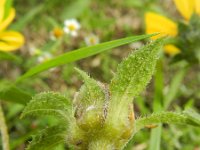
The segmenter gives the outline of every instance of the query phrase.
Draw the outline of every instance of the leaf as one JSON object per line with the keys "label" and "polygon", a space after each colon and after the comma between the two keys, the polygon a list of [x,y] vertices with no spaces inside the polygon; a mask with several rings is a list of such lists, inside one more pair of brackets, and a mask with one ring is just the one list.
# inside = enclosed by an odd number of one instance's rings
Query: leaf
{"label": "leaf", "polygon": [[155,67],[158,56],[159,51],[162,45],[162,40],[158,40],[156,41],[151,43],[134,52],[130,55],[118,66],[116,75],[114,77],[111,81],[110,87],[111,93],[111,94],[114,98],[114,103],[118,103],[121,101],[127,101],[131,102],[133,97],[137,96],[146,86],[150,80],[154,72]]}
{"label": "leaf", "polygon": [[12,6],[13,0],[6,0],[5,6],[3,7],[5,7],[4,18],[4,19],[8,17],[10,10]]}
{"label": "leaf", "polygon": [[22,61],[20,57],[14,55],[14,54],[6,52],[0,51],[0,61],[5,60],[13,61],[17,63],[20,63]]}
{"label": "leaf", "polygon": [[73,114],[72,105],[71,101],[70,101],[60,94],[59,93],[51,92],[45,92],[43,93],[42,93],[35,95],[29,103],[28,103],[23,112],[21,115],[21,118],[28,116],[40,116],[49,115],[57,117],[59,119],[63,119],[68,122],[71,118]]}
{"label": "leaf", "polygon": [[15,23],[11,25],[11,28],[14,30],[22,31],[27,24],[31,21],[32,21],[35,16],[43,10],[44,6],[43,4],[39,5],[38,6],[31,9],[30,10],[28,13],[24,14],[25,15],[21,18]]}
{"label": "leaf", "polygon": [[67,63],[72,62],[88,57],[102,52],[106,50],[110,49],[126,44],[140,40],[153,36],[158,34],[152,34],[150,35],[146,35],[134,36],[116,40],[108,42],[103,43],[96,45],[88,47],[81,48],[77,50],[63,54],[52,59],[36,66],[32,68],[23,75],[17,79],[17,82],[19,82],[25,79],[41,72],[54,67],[66,64]]}
{"label": "leaf", "polygon": [[136,120],[136,132],[148,125],[156,124],[160,123],[177,124],[182,124],[186,125],[199,126],[200,128],[200,124],[199,113],[197,116],[196,112],[194,116],[194,113],[188,112],[179,113],[173,112],[162,112],[160,113],[156,113],[149,116],[140,118]]}
{"label": "leaf", "polygon": [[110,97],[107,97],[106,94],[106,89],[105,85],[91,78],[84,72],[76,68],[76,70],[81,76],[84,80],[84,84],[81,88],[75,100],[77,108],[76,113],[77,122],[79,126],[83,129],[88,131],[89,130],[91,131],[93,128],[96,132],[97,128],[98,127],[102,127],[103,119],[104,118],[106,117],[105,109],[106,99]]}
{"label": "leaf", "polygon": [[200,114],[197,113],[193,110],[189,109],[187,111],[186,109],[183,113],[189,118],[189,120],[196,122],[195,123],[200,125]]}
{"label": "leaf", "polygon": [[166,110],[174,99],[175,101],[178,91],[180,90],[179,86],[180,87],[183,80],[188,69],[188,67],[184,67],[186,68],[183,68],[174,75],[169,87],[169,89],[167,93],[164,98],[164,107]]}
{"label": "leaf", "polygon": [[72,4],[71,5],[67,5],[68,7],[64,9],[63,13],[60,15],[62,20],[72,18],[76,18],[81,14],[82,14],[83,11],[88,7],[89,7],[89,5],[91,1],[92,0],[83,0],[85,1],[81,0],[75,0],[77,1],[72,1]]}
{"label": "leaf", "polygon": [[105,99],[105,95],[103,89],[104,88],[103,84],[99,82],[99,83],[95,80],[91,78],[83,71],[77,68],[76,67],[76,71],[80,74],[84,81],[84,87],[82,87],[78,97],[79,98],[82,105],[84,108],[84,106],[87,107],[94,104],[98,106],[100,106],[104,103]]}
{"label": "leaf", "polygon": [[150,150],[160,150],[161,144],[160,145],[161,141],[162,129],[162,124],[157,124],[159,125],[155,128],[151,130],[150,140],[149,149]]}
{"label": "leaf", "polygon": [[[163,110],[163,105],[162,107],[163,101],[163,96],[164,82],[163,65],[163,61],[161,58],[157,63],[154,81],[154,88],[153,105],[153,112],[157,113]],[[162,125],[161,123],[154,129],[152,129],[150,135],[149,150],[160,150],[161,140],[162,129]]]}
{"label": "leaf", "polygon": [[57,126],[49,127],[41,131],[42,132],[35,136],[34,137],[32,141],[29,145],[26,150],[54,150],[59,144],[64,143],[65,143],[67,130],[64,126],[58,125]]}
{"label": "leaf", "polygon": [[14,85],[9,82],[5,80],[4,80],[0,82],[0,99],[3,100],[9,101],[22,104],[26,104],[31,98],[31,94],[24,91],[25,90],[20,89]]}

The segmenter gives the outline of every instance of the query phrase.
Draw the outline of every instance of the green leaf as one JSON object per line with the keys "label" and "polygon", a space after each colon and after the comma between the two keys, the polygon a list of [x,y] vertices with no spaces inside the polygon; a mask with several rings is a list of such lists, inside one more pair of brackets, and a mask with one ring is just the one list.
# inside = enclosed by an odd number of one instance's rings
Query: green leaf
{"label": "green leaf", "polygon": [[175,99],[180,88],[179,87],[181,86],[182,80],[183,80],[188,69],[188,67],[184,67],[186,68],[179,69],[181,70],[179,71],[174,75],[169,87],[169,91],[167,93],[164,98],[164,108],[167,109],[172,101],[175,100]]}
{"label": "green leaf", "polygon": [[37,133],[38,131],[37,130],[39,129],[35,130],[28,131],[24,134],[17,138],[14,138],[10,140],[10,148],[11,150],[16,149],[21,145],[25,142],[23,141],[25,141],[29,140],[31,136]]}
{"label": "green leaf", "polygon": [[31,21],[33,20],[33,18],[43,10],[44,6],[43,4],[39,5],[38,6],[31,9],[29,9],[31,10],[27,13],[15,23],[11,25],[11,28],[14,30],[22,31],[27,24]]}
{"label": "green leaf", "polygon": [[200,114],[199,114],[193,110],[189,109],[187,111],[186,109],[183,113],[189,118],[189,120],[196,122],[195,123],[200,125]]}
{"label": "green leaf", "polygon": [[17,82],[19,82],[25,79],[41,72],[54,67],[66,64],[67,63],[72,62],[88,57],[102,52],[106,50],[110,49],[123,45],[150,37],[155,35],[157,34],[150,34],[152,35],[148,35],[134,36],[125,38],[112,41],[88,47],[81,48],[77,50],[63,54],[54,58],[54,59],[47,61],[39,65],[32,68],[23,75],[22,76],[18,78]]}
{"label": "green leaf", "polygon": [[150,138],[149,149],[150,150],[160,150],[161,145],[160,147],[161,139],[162,129],[162,125],[160,122],[157,127],[151,130]]}
{"label": "green leaf", "polygon": [[160,123],[177,124],[190,125],[195,126],[199,126],[200,128],[200,123],[199,114],[194,113],[186,111],[186,112],[181,113],[171,112],[166,112],[156,113],[146,117],[140,118],[136,120],[136,132],[148,125],[152,125]]}
{"label": "green leaf", "polygon": [[76,67],[76,71],[80,74],[84,81],[84,84],[80,91],[78,96],[78,100],[79,100],[82,106],[83,107],[87,107],[93,104],[97,105],[97,106],[101,107],[101,106],[104,102],[105,101],[104,86],[102,83],[98,82],[95,80],[91,78],[83,71],[77,68]]}
{"label": "green leaf", "polygon": [[32,141],[29,145],[26,150],[54,150],[59,144],[67,142],[66,141],[66,135],[67,131],[66,127],[59,125],[61,126],[56,125],[58,126],[49,127],[41,131],[42,132],[35,136],[34,137]]}
{"label": "green leaf", "polygon": [[10,10],[12,6],[13,0],[6,0],[5,7],[4,18],[5,20],[6,16],[7,18],[10,12]]}
{"label": "green leaf", "polygon": [[118,66],[116,75],[114,77],[111,82],[110,86],[111,94],[114,98],[115,103],[119,103],[121,101],[127,101],[131,102],[133,97],[137,96],[146,86],[150,80],[154,72],[155,68],[156,62],[158,58],[159,51],[162,45],[162,40],[158,40],[156,41],[151,43],[134,52],[130,55]]}
{"label": "green leaf", "polygon": [[42,93],[35,95],[29,103],[28,103],[23,112],[21,115],[21,117],[32,116],[38,116],[49,115],[57,117],[59,119],[64,119],[66,122],[67,123],[71,118],[73,114],[72,105],[71,101],[70,101],[60,94],[59,93],[51,92],[46,92]]}
{"label": "green leaf", "polygon": [[88,7],[89,7],[89,5],[91,1],[92,0],[83,0],[85,1],[81,0],[75,0],[77,1],[72,1],[72,4],[71,5],[67,5],[68,7],[64,9],[63,13],[61,14],[61,18],[62,20],[72,18],[76,18],[81,14],[82,14],[83,11]]}
{"label": "green leaf", "polygon": [[[157,64],[156,69],[154,81],[154,88],[153,105],[153,112],[157,113],[163,110],[163,96],[164,82],[163,65],[163,61],[164,60],[160,59]],[[161,137],[162,131],[162,124],[160,123],[157,128],[151,130],[149,146],[149,150],[160,150]]]}
{"label": "green leaf", "polygon": [[9,81],[4,80],[0,82],[0,99],[2,100],[18,103],[22,104],[26,104],[31,98],[31,94],[26,92],[23,90],[10,83]]}
{"label": "green leaf", "polygon": [[5,60],[13,61],[17,63],[20,63],[22,61],[20,57],[18,57],[11,53],[0,51],[0,61]]}
{"label": "green leaf", "polygon": [[104,119],[106,114],[104,112],[106,102],[106,98],[108,103],[108,100],[109,96],[106,96],[106,91],[107,89],[105,85],[91,78],[84,72],[76,68],[76,70],[81,76],[84,80],[84,84],[81,88],[75,100],[77,108],[76,113],[77,122],[82,128],[86,130],[90,130],[95,129],[96,131],[97,126],[100,127],[103,122],[103,117]]}

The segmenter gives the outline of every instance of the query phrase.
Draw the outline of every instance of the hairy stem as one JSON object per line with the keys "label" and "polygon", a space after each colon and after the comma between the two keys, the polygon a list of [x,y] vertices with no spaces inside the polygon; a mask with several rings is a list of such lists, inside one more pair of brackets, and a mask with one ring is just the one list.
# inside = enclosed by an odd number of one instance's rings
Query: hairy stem
{"label": "hairy stem", "polygon": [[10,149],[9,146],[9,136],[7,130],[7,128],[4,115],[3,110],[0,102],[0,128],[2,139],[3,150],[9,150]]}

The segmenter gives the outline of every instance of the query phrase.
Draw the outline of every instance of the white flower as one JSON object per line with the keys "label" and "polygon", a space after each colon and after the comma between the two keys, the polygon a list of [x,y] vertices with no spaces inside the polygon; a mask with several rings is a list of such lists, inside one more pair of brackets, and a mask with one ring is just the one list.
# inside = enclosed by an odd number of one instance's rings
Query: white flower
{"label": "white flower", "polygon": [[33,47],[35,46],[30,46],[28,50],[29,54],[32,56],[40,55],[41,54],[41,50],[37,48]]}
{"label": "white flower", "polygon": [[61,28],[57,27],[53,29],[50,34],[50,39],[52,40],[56,40],[63,36],[63,30]]}
{"label": "white flower", "polygon": [[74,37],[77,36],[77,32],[80,28],[81,27],[79,23],[76,19],[67,19],[69,20],[65,20],[64,23],[65,27],[64,25],[64,32]]}
{"label": "white flower", "polygon": [[52,55],[50,53],[46,52],[45,52],[40,56],[38,58],[38,62],[41,63],[46,61],[52,58]]}
{"label": "white flower", "polygon": [[95,45],[99,43],[99,39],[96,35],[92,34],[86,37],[85,38],[85,42],[88,46]]}

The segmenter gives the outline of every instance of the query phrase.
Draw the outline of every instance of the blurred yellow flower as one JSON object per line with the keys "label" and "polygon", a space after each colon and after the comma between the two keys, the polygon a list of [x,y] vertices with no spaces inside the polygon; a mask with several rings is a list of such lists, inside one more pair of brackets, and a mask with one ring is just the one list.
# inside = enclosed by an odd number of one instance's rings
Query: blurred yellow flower
{"label": "blurred yellow flower", "polygon": [[[160,34],[159,35],[152,38],[152,39],[156,39],[165,35],[173,37],[177,36],[178,32],[178,24],[174,22],[168,18],[152,12],[148,12],[145,14],[146,32],[148,34],[154,33],[156,32],[160,32]],[[173,0],[176,6],[176,7],[180,13],[184,18],[187,22],[191,17],[194,12],[195,13],[200,15],[200,0]],[[179,53],[180,53],[180,49],[171,44],[164,46],[164,48],[166,53],[170,55],[175,55]]]}
{"label": "blurred yellow flower", "polygon": [[61,28],[57,27],[55,27],[51,33],[50,39],[51,37],[52,40],[56,40],[62,37],[64,33],[64,32]]}
{"label": "blurred yellow flower", "polygon": [[6,29],[8,26],[13,20],[15,16],[15,12],[14,8],[11,8],[8,15],[5,18],[5,6],[6,0],[0,0],[0,51],[12,51],[17,49],[23,45],[24,43],[24,36],[19,33],[15,31],[7,31]]}

